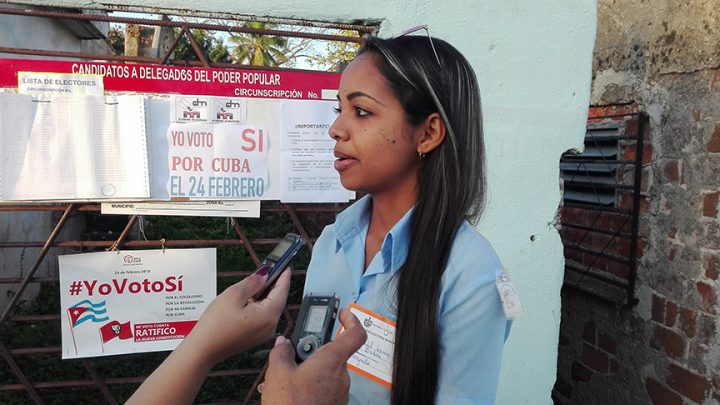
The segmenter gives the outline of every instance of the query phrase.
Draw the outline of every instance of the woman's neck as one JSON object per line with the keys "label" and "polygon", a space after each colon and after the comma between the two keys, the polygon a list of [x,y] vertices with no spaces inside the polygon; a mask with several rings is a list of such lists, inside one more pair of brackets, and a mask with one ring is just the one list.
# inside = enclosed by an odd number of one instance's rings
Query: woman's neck
{"label": "woman's neck", "polygon": [[374,234],[383,236],[406,214],[409,209],[413,207],[416,201],[416,195],[413,191],[412,193],[398,194],[397,193],[391,196],[385,195],[372,195],[372,204],[369,231]]}

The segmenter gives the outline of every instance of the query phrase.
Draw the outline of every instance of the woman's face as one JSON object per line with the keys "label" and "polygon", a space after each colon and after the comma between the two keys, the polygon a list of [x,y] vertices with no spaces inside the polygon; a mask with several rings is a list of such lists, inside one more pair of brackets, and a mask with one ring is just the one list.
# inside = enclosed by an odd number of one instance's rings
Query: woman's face
{"label": "woman's face", "polygon": [[392,92],[385,79],[376,66],[377,55],[372,53],[363,53],[347,66],[342,75],[338,92],[339,114],[329,131],[330,136],[336,140],[335,151],[335,168],[339,173],[343,186],[351,190],[367,192],[377,196],[381,193],[410,193],[414,196],[416,189],[420,164],[417,151],[422,125],[415,128],[407,122],[404,109]]}

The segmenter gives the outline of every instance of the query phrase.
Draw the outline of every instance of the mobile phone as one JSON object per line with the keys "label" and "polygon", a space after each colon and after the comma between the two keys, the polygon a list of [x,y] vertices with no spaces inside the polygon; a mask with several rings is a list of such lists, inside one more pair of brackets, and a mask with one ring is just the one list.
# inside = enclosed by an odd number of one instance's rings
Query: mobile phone
{"label": "mobile phone", "polygon": [[301,362],[305,360],[322,346],[330,341],[338,311],[340,299],[336,294],[319,295],[310,293],[303,298],[298,318],[291,341],[295,349],[297,362]]}
{"label": "mobile phone", "polygon": [[262,289],[253,297],[256,299],[261,299],[265,297],[270,288],[300,250],[306,243],[302,237],[293,233],[288,233],[257,268],[256,272],[264,272],[268,268],[268,277],[266,282]]}

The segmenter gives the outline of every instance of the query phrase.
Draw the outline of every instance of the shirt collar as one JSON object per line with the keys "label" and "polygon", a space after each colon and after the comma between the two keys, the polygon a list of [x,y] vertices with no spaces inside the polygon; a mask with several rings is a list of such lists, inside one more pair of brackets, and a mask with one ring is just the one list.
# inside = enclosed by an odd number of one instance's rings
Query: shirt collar
{"label": "shirt collar", "polygon": [[[365,237],[370,219],[371,195],[366,195],[337,215],[335,226],[336,238],[336,253],[344,246],[349,246],[352,239]],[[414,207],[411,207],[391,229],[384,239],[381,249],[381,253],[383,260],[383,271],[395,272],[403,265],[407,257],[409,241],[409,233],[410,221]],[[364,246],[364,238],[360,245]]]}

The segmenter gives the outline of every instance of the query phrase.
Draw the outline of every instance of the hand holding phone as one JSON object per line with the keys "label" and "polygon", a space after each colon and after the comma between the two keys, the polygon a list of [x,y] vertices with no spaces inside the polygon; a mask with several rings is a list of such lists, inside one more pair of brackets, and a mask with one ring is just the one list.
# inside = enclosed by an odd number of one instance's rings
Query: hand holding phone
{"label": "hand holding phone", "polygon": [[256,272],[261,274],[265,273],[268,275],[267,281],[263,287],[254,297],[257,300],[264,298],[272,285],[287,267],[299,251],[306,243],[302,237],[293,233],[288,233],[257,268]]}

